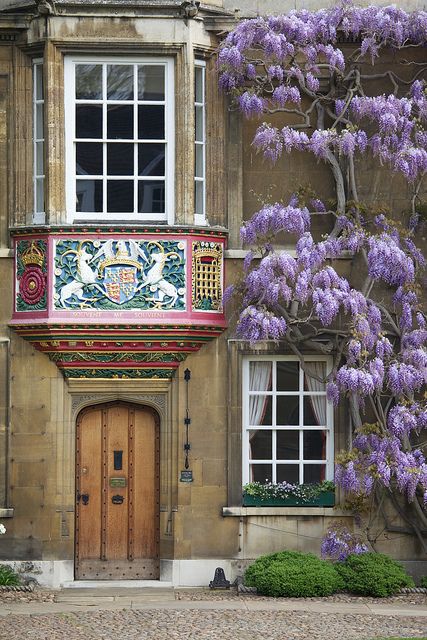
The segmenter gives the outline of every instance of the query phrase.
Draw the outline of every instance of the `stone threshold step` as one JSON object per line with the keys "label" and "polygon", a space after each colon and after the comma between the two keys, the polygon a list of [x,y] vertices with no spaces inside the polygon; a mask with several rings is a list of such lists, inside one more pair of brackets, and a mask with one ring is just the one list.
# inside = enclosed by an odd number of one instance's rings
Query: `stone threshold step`
{"label": "stone threshold step", "polygon": [[67,581],[62,584],[62,589],[106,589],[110,588],[125,589],[163,588],[168,589],[172,588],[173,586],[172,582],[165,581],[145,580],[78,580],[74,581]]}

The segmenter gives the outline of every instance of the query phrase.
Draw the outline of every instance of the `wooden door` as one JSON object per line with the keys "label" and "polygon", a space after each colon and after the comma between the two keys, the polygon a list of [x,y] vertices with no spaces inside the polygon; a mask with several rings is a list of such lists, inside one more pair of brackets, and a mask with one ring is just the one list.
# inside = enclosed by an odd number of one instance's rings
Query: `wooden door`
{"label": "wooden door", "polygon": [[119,402],[85,408],[77,418],[76,471],[76,578],[105,580],[118,579],[159,579],[159,423],[157,414],[150,408]]}

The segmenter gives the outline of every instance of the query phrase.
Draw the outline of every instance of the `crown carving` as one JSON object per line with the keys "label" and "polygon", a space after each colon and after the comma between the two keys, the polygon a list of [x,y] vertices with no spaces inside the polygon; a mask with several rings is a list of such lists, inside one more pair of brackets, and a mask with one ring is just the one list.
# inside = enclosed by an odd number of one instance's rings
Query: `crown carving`
{"label": "crown carving", "polygon": [[25,266],[30,265],[37,265],[42,268],[44,260],[44,254],[42,250],[36,245],[35,241],[32,241],[30,245],[26,250],[22,252],[21,257],[22,262]]}

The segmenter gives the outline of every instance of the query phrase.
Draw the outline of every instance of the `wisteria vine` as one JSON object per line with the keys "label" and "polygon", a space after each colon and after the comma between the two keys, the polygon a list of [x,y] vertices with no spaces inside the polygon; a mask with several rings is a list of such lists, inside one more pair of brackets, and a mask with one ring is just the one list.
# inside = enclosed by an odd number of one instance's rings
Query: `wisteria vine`
{"label": "wisteria vine", "polygon": [[[242,302],[236,335],[251,342],[262,340],[284,341],[304,365],[303,353],[314,350],[334,355],[334,366],[326,382],[328,399],[335,404],[347,397],[355,436],[351,450],[338,456],[335,481],[349,493],[366,499],[381,487],[392,496],[398,493],[407,500],[419,521],[412,520],[408,528],[417,534],[427,553],[427,467],[421,433],[427,429],[427,324],[419,290],[426,261],[416,243],[421,184],[427,169],[427,111],[426,64],[396,58],[395,66],[379,73],[365,71],[391,49],[399,52],[427,46],[427,12],[408,13],[393,6],[359,8],[346,1],[335,7],[314,12],[293,10],[289,14],[243,21],[226,37],[219,50],[220,85],[246,117],[262,117],[281,112],[293,115],[293,123],[281,128],[265,121],[258,126],[252,145],[269,161],[276,162],[282,154],[297,150],[310,153],[330,167],[335,181],[337,197],[334,229],[328,237],[316,241],[310,230],[311,215],[329,210],[322,201],[298,190],[287,202],[265,203],[241,229],[242,244],[250,248],[245,260],[243,281],[226,292],[226,299],[239,293]],[[385,211],[372,215],[359,201],[354,157],[369,154],[393,171],[402,174],[413,187],[409,225],[402,225]],[[336,269],[335,259],[352,256],[367,272],[363,286],[356,287]],[[379,78],[390,83],[390,94],[366,95],[363,81]],[[278,250],[274,245],[277,234],[290,234],[295,241],[294,252]],[[399,61],[412,75],[399,75]],[[407,521],[399,502],[393,499],[396,507]],[[344,55],[341,43],[348,45]]]}

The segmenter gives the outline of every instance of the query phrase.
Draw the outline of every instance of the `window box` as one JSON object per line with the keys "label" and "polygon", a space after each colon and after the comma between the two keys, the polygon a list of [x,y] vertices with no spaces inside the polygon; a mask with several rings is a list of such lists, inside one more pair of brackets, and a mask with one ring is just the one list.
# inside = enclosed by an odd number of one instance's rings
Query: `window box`
{"label": "window box", "polygon": [[292,506],[310,507],[314,506],[325,507],[333,507],[335,504],[335,493],[332,491],[326,491],[317,496],[305,501],[294,496],[284,497],[268,497],[263,499],[259,496],[254,496],[243,494],[243,506],[252,507],[261,507],[265,506],[274,507]]}

